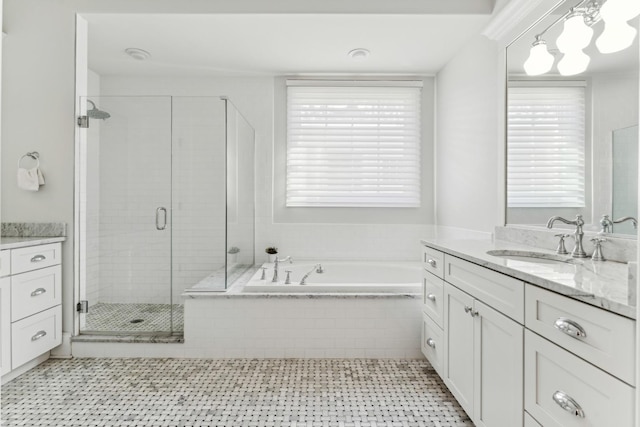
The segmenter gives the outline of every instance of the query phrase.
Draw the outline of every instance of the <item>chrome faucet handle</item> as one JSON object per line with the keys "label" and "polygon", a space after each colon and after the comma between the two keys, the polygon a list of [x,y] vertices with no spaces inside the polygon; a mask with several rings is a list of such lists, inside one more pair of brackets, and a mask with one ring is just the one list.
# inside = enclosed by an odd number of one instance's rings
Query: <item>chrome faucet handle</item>
{"label": "chrome faucet handle", "polygon": [[556,251],[557,254],[563,255],[567,255],[569,253],[566,249],[564,239],[573,235],[569,234],[559,233],[561,234],[556,234],[555,237],[560,237],[559,242]]}
{"label": "chrome faucet handle", "polygon": [[285,279],[284,284],[291,284],[290,273],[291,275],[292,270],[285,270],[286,275]]}
{"label": "chrome faucet handle", "polygon": [[262,271],[261,275],[260,280],[266,280],[266,273],[267,267],[261,267]]}
{"label": "chrome faucet handle", "polygon": [[601,245],[602,243],[607,241],[607,239],[605,238],[599,237],[595,237],[589,240],[594,243],[594,250],[593,254],[591,258],[594,261],[606,261],[605,257],[603,256],[602,251]]}
{"label": "chrome faucet handle", "polygon": [[604,233],[610,233],[612,230],[613,223],[610,218],[609,215],[603,215],[600,220],[599,222],[601,227],[601,232]]}

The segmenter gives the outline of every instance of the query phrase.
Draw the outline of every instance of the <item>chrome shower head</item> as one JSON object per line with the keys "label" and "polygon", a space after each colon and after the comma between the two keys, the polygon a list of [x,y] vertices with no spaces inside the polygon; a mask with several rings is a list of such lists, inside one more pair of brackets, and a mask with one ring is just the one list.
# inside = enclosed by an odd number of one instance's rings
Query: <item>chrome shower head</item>
{"label": "chrome shower head", "polygon": [[87,111],[87,115],[89,118],[96,119],[100,119],[104,120],[111,117],[109,113],[98,109],[93,101],[89,100],[86,101],[90,104],[91,104],[92,108],[88,110]]}

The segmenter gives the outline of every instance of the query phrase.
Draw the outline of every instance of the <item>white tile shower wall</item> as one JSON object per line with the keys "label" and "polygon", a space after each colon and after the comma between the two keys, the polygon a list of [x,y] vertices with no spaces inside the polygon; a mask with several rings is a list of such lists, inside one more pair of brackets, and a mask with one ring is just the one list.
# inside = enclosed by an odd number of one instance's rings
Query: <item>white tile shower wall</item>
{"label": "white tile shower wall", "polygon": [[422,358],[420,347],[420,300],[405,298],[341,298],[290,298],[255,299],[251,298],[196,298],[185,300],[185,357],[219,358],[228,357],[269,358]]}
{"label": "white tile shower wall", "polygon": [[170,230],[156,230],[155,217],[157,207],[170,207],[171,153],[171,106],[169,98],[153,97],[143,98],[101,97],[101,108],[111,113],[111,118],[102,124],[100,139],[100,302],[119,302],[170,303]]}
{"label": "white tile shower wall", "polygon": [[[101,268],[101,302],[131,302],[168,303],[171,295],[174,302],[181,302],[181,293],[223,265],[225,255],[224,102],[217,97],[151,98],[103,97],[104,109],[112,113],[112,118],[103,124],[101,161],[102,181],[100,224]],[[155,208],[165,206],[170,212],[170,226],[164,231],[155,230]],[[140,109],[147,109],[148,113],[140,117]]]}
{"label": "white tile shower wall", "polygon": [[173,257],[173,277],[172,290],[174,302],[182,302],[181,293],[224,265],[226,253],[225,242],[225,102],[217,97],[173,97],[173,187],[172,191],[173,207],[172,235]]}

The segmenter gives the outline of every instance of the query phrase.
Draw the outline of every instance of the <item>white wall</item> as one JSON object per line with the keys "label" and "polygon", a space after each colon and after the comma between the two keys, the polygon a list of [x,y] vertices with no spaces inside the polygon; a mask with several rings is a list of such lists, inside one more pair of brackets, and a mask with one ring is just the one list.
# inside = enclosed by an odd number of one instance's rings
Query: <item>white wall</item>
{"label": "white wall", "polygon": [[478,35],[437,74],[436,99],[436,224],[467,228],[482,231],[492,231],[501,218],[500,196],[501,188],[499,166],[499,125],[500,97],[499,78],[504,75],[499,68],[500,60],[498,44]]}

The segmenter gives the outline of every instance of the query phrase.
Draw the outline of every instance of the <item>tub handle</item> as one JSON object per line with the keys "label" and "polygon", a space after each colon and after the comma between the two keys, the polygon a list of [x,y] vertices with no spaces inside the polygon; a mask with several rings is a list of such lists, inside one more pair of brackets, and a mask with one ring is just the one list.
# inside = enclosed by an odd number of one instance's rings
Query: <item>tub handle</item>
{"label": "tub handle", "polygon": [[285,270],[286,275],[284,284],[291,284],[290,275],[292,271],[293,270]]}

